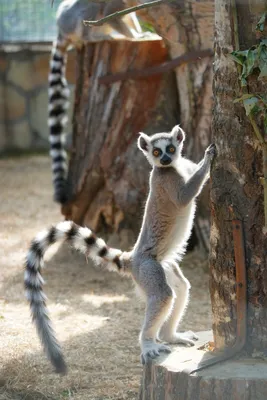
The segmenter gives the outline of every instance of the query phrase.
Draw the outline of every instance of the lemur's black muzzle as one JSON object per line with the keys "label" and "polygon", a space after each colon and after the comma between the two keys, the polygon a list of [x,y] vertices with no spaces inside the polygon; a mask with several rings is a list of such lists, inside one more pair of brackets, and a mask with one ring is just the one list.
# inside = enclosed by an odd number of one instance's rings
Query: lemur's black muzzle
{"label": "lemur's black muzzle", "polygon": [[168,155],[164,154],[162,158],[160,159],[160,163],[163,165],[168,165],[170,164],[172,160],[171,159]]}

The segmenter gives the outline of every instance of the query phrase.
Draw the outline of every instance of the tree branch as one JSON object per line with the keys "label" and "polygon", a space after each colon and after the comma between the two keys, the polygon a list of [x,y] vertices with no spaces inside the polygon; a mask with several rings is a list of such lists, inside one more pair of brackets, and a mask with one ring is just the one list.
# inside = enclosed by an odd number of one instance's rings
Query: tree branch
{"label": "tree branch", "polygon": [[[128,8],[111,14],[105,17],[95,21],[87,21],[85,20],[83,21],[84,25],[89,26],[100,26],[107,22],[111,19],[114,19],[139,10],[162,4],[165,1],[161,0],[154,0],[143,4]],[[167,0],[171,2],[176,0]]]}
{"label": "tree branch", "polygon": [[160,64],[156,66],[146,68],[142,70],[133,70],[125,72],[117,73],[116,74],[103,76],[98,78],[98,82],[101,84],[109,84],[113,83],[117,81],[121,81],[129,79],[141,79],[147,77],[164,73],[173,69],[184,63],[195,62],[205,57],[209,57],[213,56],[213,51],[210,49],[206,49],[204,50],[192,51],[164,63]]}

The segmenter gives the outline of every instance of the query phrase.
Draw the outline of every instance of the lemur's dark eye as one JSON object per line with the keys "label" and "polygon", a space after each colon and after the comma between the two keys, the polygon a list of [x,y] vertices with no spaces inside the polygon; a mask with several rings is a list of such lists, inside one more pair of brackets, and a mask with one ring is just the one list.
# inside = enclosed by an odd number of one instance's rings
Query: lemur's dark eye
{"label": "lemur's dark eye", "polygon": [[162,153],[163,152],[159,149],[156,149],[156,147],[153,151],[153,155],[156,157],[160,156]]}
{"label": "lemur's dark eye", "polygon": [[168,152],[174,154],[176,150],[174,146],[169,146],[167,149]]}

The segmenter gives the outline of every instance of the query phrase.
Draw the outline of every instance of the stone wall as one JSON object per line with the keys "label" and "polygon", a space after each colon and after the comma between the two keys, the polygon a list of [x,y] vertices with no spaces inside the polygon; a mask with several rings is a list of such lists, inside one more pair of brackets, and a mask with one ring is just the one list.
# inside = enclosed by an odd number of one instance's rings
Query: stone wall
{"label": "stone wall", "polygon": [[[48,93],[48,79],[51,44],[46,45],[8,46],[0,46],[0,154],[10,151],[41,150],[49,148],[47,119]],[[71,89],[71,104],[69,110],[69,124],[67,130],[68,134],[71,135],[71,123],[73,107],[73,100],[75,77],[75,51],[70,51],[69,53],[66,76]]]}

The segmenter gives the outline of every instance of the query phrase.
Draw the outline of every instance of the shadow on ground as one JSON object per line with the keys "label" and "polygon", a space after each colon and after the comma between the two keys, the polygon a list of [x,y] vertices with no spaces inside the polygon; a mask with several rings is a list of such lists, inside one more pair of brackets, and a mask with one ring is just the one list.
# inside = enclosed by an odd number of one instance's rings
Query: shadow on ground
{"label": "shadow on ground", "polygon": [[[144,305],[135,296],[132,281],[113,273],[98,269],[90,263],[86,263],[85,257],[70,249],[65,245],[61,245],[53,256],[45,263],[44,276],[46,281],[45,292],[48,296],[48,306],[58,338],[63,347],[69,369],[68,376],[62,377],[54,374],[51,366],[40,348],[36,333],[30,321],[28,304],[23,297],[23,275],[22,271],[4,281],[1,291],[5,296],[8,307],[12,309],[11,317],[15,315],[20,319],[22,327],[19,333],[21,344],[19,353],[23,350],[24,355],[14,354],[2,367],[0,377],[5,400],[14,399],[51,399],[55,400],[67,398],[84,399],[106,399],[110,398],[125,399],[136,398],[142,369],[139,357],[138,335],[144,312]],[[87,397],[82,397],[83,390],[87,390]],[[33,388],[37,388],[35,392],[31,392]]]}
{"label": "shadow on ground", "polygon": [[[79,253],[72,251],[65,246],[55,247],[47,255],[44,272],[44,277],[47,283],[44,288],[48,299],[48,308],[59,340],[63,347],[70,373],[65,378],[54,374],[51,367],[41,349],[40,344],[30,318],[29,307],[24,297],[23,280],[23,263],[30,241],[38,231],[62,219],[57,205],[53,203],[50,166],[49,157],[32,157],[28,158],[0,160],[0,184],[5,190],[1,193],[0,214],[1,222],[0,239],[1,243],[0,276],[0,400],[54,400],[73,399],[78,400],[127,399],[137,399],[142,368],[140,363],[139,354],[138,336],[144,312],[144,305],[136,298],[131,280],[93,267]],[[183,271],[192,284],[191,298],[186,315],[181,325],[181,330],[205,330],[211,327],[211,316],[207,275],[197,252],[186,257],[183,263]]]}
{"label": "shadow on ground", "polygon": [[[84,257],[62,245],[57,252],[46,264],[44,275],[46,281],[45,292],[48,296],[48,307],[51,312],[51,317],[59,339],[63,346],[70,373],[63,378],[53,374],[51,367],[42,351],[36,350],[39,346],[35,331],[30,321],[28,305],[23,297],[23,272],[7,278],[2,285],[1,291],[5,296],[7,307],[11,310],[10,317],[14,317],[14,309],[19,308],[19,317],[23,326],[19,333],[23,348],[26,354],[22,356],[14,356],[6,363],[2,367],[0,378],[4,395],[3,399],[41,399],[45,398],[52,399],[71,398],[68,393],[76,393],[75,398],[79,399],[77,392],[84,387],[91,387],[90,396],[94,395],[95,390],[110,398],[117,395],[123,389],[125,397],[131,399],[131,393],[136,396],[141,370],[139,358],[138,335],[144,308],[134,295],[133,285],[131,281],[116,274],[93,268],[91,264],[87,264]],[[33,338],[34,349],[27,339],[28,334]],[[37,388],[37,392],[31,393],[33,387]],[[26,338],[24,342],[22,337]]]}

